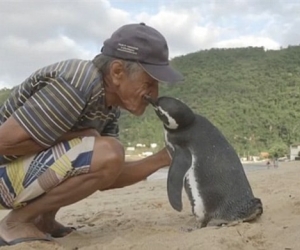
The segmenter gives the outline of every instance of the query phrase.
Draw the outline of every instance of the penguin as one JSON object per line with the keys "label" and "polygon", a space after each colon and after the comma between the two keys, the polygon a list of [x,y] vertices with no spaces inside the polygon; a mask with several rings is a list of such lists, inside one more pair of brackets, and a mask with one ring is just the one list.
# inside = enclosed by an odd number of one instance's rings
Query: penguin
{"label": "penguin", "polygon": [[237,223],[252,221],[260,217],[263,213],[263,205],[261,199],[254,196],[252,189],[248,180],[241,162],[235,150],[218,128],[211,123],[207,118],[199,114],[194,113],[192,109],[183,102],[176,98],[166,96],[162,96],[154,100],[149,95],[143,96],[153,107],[156,114],[163,124],[166,147],[172,159],[168,172],[167,181],[167,189],[168,199],[173,209],[179,212],[183,210],[182,199],[182,190],[184,189],[190,202],[192,213],[196,218],[198,228],[210,226],[216,226],[233,225]]}

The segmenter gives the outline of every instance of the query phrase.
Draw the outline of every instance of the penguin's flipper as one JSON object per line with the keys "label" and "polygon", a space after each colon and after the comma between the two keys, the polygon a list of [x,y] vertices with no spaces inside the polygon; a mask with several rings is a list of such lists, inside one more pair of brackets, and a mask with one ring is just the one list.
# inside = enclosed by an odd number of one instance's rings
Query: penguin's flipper
{"label": "penguin's flipper", "polygon": [[175,210],[180,211],[182,210],[182,192],[184,180],[184,177],[186,173],[189,169],[191,167],[192,159],[191,155],[188,149],[179,147],[180,146],[175,146],[174,149],[175,149],[173,153],[172,154],[173,159],[168,172],[167,185],[167,190],[169,201],[171,205]]}

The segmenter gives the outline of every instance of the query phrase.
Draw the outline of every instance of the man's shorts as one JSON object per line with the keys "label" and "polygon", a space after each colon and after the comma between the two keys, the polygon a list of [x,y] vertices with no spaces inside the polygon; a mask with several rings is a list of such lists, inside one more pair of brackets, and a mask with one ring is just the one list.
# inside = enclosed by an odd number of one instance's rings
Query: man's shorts
{"label": "man's shorts", "polygon": [[85,137],[83,138],[78,138],[68,141],[59,143],[51,148],[34,155],[26,156],[19,158],[11,163],[0,166],[0,209],[15,209],[24,206],[30,201],[46,193],[70,177],[88,173],[90,168],[94,145],[95,137]]}

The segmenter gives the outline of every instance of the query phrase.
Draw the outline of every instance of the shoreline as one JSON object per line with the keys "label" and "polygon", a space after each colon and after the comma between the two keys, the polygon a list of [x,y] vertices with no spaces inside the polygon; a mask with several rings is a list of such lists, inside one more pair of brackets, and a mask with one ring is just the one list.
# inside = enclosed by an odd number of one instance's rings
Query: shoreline
{"label": "shoreline", "polygon": [[[267,170],[269,170],[265,162],[249,162],[245,163],[242,163],[243,166],[246,173],[249,172]],[[154,173],[150,176],[146,179],[150,181],[152,181],[158,179],[167,179],[168,167],[165,168],[163,168]],[[287,162],[280,162],[279,165],[280,166]],[[271,170],[274,167],[270,167]],[[300,162],[299,163],[300,165]]]}

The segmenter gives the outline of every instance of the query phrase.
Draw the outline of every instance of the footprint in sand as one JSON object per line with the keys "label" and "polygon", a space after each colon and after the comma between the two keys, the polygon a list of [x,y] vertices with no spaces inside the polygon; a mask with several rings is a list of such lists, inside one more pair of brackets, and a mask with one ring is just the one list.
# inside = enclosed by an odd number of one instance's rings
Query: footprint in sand
{"label": "footprint in sand", "polygon": [[[106,221],[109,218],[116,218],[122,216],[124,213],[120,210],[114,210],[116,211],[104,212],[99,212],[93,213],[89,215],[82,215],[75,221],[80,224],[76,227],[81,228],[86,226],[90,227],[93,227],[104,221],[106,222],[104,223],[110,223]],[[116,219],[114,220],[115,224],[118,223],[118,220]]]}
{"label": "footprint in sand", "polygon": [[297,201],[293,203],[294,207],[293,205],[293,214],[300,215],[300,201]]}

